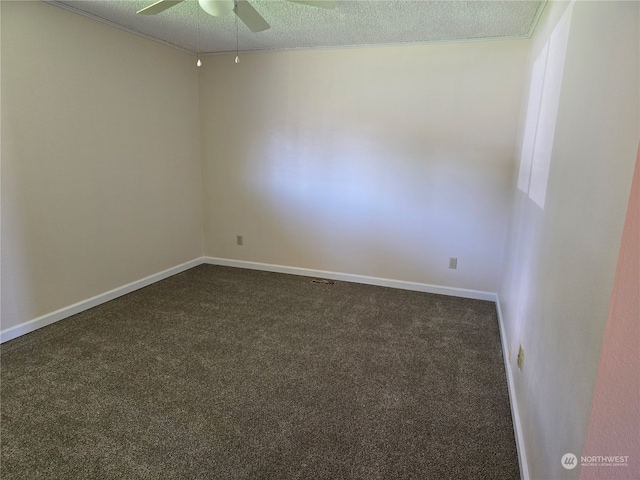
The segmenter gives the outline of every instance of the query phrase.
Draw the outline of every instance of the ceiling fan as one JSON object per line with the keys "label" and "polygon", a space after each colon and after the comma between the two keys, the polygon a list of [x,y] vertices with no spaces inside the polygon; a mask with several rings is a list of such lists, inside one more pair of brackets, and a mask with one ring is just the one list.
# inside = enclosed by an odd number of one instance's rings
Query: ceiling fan
{"label": "ceiling fan", "polygon": [[[247,0],[197,0],[201,8],[210,15],[217,17],[225,15],[233,11],[244,24],[253,32],[259,32],[270,28],[269,24],[263,18]],[[138,11],[137,14],[150,15],[155,15],[185,0],[159,0],[154,3]],[[288,0],[292,2],[318,7],[330,9],[335,7],[337,0]]]}

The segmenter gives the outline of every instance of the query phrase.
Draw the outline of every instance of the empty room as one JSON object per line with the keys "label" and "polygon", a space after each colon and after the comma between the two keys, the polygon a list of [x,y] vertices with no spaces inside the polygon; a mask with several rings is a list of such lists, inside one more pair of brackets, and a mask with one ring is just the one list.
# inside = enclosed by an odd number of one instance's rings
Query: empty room
{"label": "empty room", "polygon": [[640,1],[187,0],[179,1],[1,1],[0,5],[1,213],[0,477],[8,479],[590,479],[640,479]]}

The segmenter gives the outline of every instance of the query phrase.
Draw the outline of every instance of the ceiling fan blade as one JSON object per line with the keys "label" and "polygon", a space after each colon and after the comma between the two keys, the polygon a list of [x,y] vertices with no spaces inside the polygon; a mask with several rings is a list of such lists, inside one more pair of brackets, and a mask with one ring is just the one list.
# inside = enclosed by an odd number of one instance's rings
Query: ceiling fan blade
{"label": "ceiling fan blade", "polygon": [[270,26],[248,1],[244,0],[238,0],[235,12],[241,21],[253,32],[259,32],[270,28]]}
{"label": "ceiling fan blade", "polygon": [[159,0],[151,5],[144,8],[136,12],[137,14],[150,15],[155,15],[167,9],[172,7],[177,4],[182,2],[184,0]]}
{"label": "ceiling fan blade", "polygon": [[303,4],[311,6],[323,8],[327,9],[331,9],[336,8],[337,0],[288,0],[292,2]]}

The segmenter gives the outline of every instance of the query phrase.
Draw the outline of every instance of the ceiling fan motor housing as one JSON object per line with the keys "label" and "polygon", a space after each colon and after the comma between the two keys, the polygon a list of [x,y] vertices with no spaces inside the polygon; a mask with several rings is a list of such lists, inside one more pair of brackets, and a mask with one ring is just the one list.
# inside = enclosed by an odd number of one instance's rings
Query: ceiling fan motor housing
{"label": "ceiling fan motor housing", "polygon": [[197,0],[201,8],[210,15],[217,17],[223,16],[229,13],[234,10],[235,6],[234,0]]}

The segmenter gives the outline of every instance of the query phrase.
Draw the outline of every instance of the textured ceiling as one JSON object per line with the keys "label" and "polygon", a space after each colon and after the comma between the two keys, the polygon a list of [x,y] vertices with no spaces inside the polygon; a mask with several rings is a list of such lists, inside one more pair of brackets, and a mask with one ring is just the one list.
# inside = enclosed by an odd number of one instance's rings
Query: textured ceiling
{"label": "textured ceiling", "polygon": [[[270,30],[254,33],[238,21],[238,45],[240,51],[270,50],[461,41],[504,38],[529,38],[546,1],[509,1],[486,0],[482,1],[374,0],[339,0],[335,9],[330,10],[294,3],[284,0],[252,0],[251,3],[271,26]],[[223,17],[211,17],[198,7],[196,0],[187,0],[155,16],[136,15],[136,11],[151,4],[156,0],[128,1],[75,0],[71,1],[49,0],[48,2],[121,28],[174,46],[190,52],[215,53],[236,51],[236,16],[232,13]]]}

